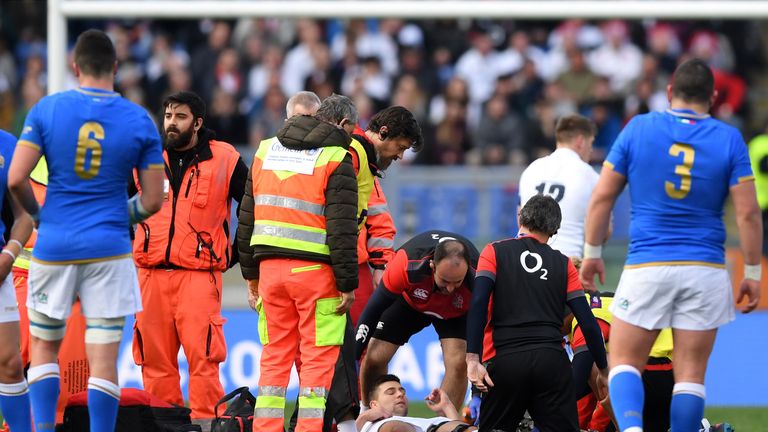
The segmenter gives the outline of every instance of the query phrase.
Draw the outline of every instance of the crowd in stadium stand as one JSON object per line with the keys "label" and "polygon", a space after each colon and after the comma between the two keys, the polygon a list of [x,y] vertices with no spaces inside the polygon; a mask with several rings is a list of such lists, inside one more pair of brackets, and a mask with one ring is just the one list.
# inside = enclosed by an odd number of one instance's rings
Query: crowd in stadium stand
{"label": "crowd in stadium stand", "polygon": [[[286,99],[301,89],[315,91],[322,99],[335,91],[354,98],[363,126],[375,111],[392,104],[403,105],[416,114],[425,132],[426,151],[409,155],[410,163],[428,165],[484,165],[523,164],[553,149],[555,118],[577,111],[593,119],[600,129],[595,142],[594,162],[599,162],[627,120],[637,113],[666,109],[668,78],[679,60],[693,55],[707,60],[714,69],[719,96],[712,114],[743,129],[746,138],[762,131],[763,113],[751,107],[747,99],[748,82],[763,67],[762,36],[756,23],[732,22],[589,21],[571,20],[556,22],[441,20],[411,22],[402,20],[315,20],[243,19],[236,21],[70,21],[70,36],[92,26],[103,27],[114,40],[119,58],[118,87],[124,96],[157,114],[164,95],[183,90],[194,90],[205,98],[209,107],[207,123],[223,139],[243,146],[273,135],[284,120]],[[5,21],[0,34],[0,127],[18,134],[27,110],[46,93],[46,43],[41,24]],[[74,87],[77,81],[70,74],[67,85]]]}

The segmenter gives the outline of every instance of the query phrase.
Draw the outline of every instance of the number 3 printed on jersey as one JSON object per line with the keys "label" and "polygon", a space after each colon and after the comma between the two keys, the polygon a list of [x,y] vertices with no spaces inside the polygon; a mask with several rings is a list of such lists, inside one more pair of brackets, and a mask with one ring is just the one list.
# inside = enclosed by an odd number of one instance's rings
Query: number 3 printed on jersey
{"label": "number 3 printed on jersey", "polygon": [[[539,254],[528,251],[524,251],[520,256],[520,261],[521,265],[526,272],[531,273],[535,273],[541,271],[540,279],[547,280],[548,271],[546,268],[542,268],[543,264],[542,258]],[[528,267],[528,257],[534,258],[536,264],[532,267]]]}
{"label": "number 3 printed on jersey", "polygon": [[[103,140],[105,136],[103,126],[97,122],[86,122],[79,130],[75,159],[74,170],[78,177],[87,180],[94,178],[98,173],[100,168],[102,153],[102,146],[99,140]],[[89,158],[88,168],[86,170],[86,162]]]}
{"label": "number 3 printed on jersey", "polygon": [[669,148],[669,154],[677,159],[682,153],[683,159],[683,163],[675,166],[675,174],[681,176],[679,189],[672,181],[665,181],[665,190],[668,196],[674,199],[682,199],[686,197],[691,188],[691,171],[694,161],[695,151],[691,145],[675,143]]}
{"label": "number 3 printed on jersey", "polygon": [[543,195],[552,197],[555,201],[559,203],[563,199],[565,192],[565,186],[561,184],[544,182],[535,187],[539,195]]}

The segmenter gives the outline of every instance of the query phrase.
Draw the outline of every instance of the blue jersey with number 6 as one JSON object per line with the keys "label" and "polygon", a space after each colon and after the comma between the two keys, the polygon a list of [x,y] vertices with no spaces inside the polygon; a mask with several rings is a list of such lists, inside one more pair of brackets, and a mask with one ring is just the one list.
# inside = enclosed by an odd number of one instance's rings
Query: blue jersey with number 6
{"label": "blue jersey with number 6", "polygon": [[28,146],[39,150],[46,157],[49,173],[46,200],[41,212],[38,237],[32,256],[37,262],[74,263],[90,262],[125,256],[131,252],[127,203],[127,186],[134,168],[145,169],[163,164],[161,143],[157,129],[144,109],[114,92],[87,88],[80,88],[48,96],[40,100],[28,114],[18,145]]}
{"label": "blue jersey with number 6", "polygon": [[631,200],[630,244],[626,263],[628,267],[643,265],[694,264],[724,265],[724,245],[726,234],[723,219],[723,207],[731,186],[753,179],[747,147],[738,130],[707,115],[699,115],[689,110],[666,110],[637,116],[630,121],[618,137],[604,163],[605,169],[611,169],[627,178]]}

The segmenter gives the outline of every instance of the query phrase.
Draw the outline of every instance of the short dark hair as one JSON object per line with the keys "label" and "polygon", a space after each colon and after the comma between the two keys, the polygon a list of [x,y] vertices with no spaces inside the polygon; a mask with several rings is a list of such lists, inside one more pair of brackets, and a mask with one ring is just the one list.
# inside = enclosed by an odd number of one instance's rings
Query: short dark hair
{"label": "short dark hair", "polygon": [[542,233],[550,237],[557,233],[561,222],[562,217],[561,210],[558,203],[552,197],[541,195],[535,195],[524,205],[520,212],[520,225],[531,231]]}
{"label": "short dark hair", "polygon": [[588,118],[578,114],[570,114],[562,117],[556,122],[555,135],[557,143],[569,143],[578,136],[581,135],[588,138],[596,136],[597,128],[594,122]]}
{"label": "short dark hair", "polygon": [[74,49],[74,62],[83,74],[96,77],[108,76],[114,74],[115,63],[117,58],[115,49],[109,37],[102,31],[94,29],[90,29],[80,34],[77,39]]}
{"label": "short dark hair", "polygon": [[412,144],[412,150],[418,152],[423,148],[423,138],[421,129],[413,114],[407,109],[401,106],[391,106],[379,112],[373,116],[369,122],[367,129],[378,133],[381,127],[387,126],[387,133],[381,138],[398,138],[403,137],[409,139]]}
{"label": "short dark hair", "polygon": [[673,75],[672,82],[672,95],[687,102],[700,103],[709,103],[714,92],[714,74],[705,61],[697,58],[692,58],[680,64],[676,69]]}
{"label": "short dark hair", "polygon": [[380,385],[387,382],[393,382],[401,383],[401,382],[398,376],[391,374],[385,374],[378,377],[372,382],[367,395],[368,401],[373,400],[377,390]]}
{"label": "short dark hair", "polygon": [[434,265],[446,258],[462,259],[470,266],[470,260],[468,248],[460,241],[454,238],[448,237],[442,237],[435,248],[433,259]]}
{"label": "short dark hair", "polygon": [[167,96],[163,102],[163,112],[170,105],[174,104],[187,105],[195,119],[200,118],[205,122],[206,111],[206,107],[205,103],[200,96],[193,92],[187,91],[181,91]]}

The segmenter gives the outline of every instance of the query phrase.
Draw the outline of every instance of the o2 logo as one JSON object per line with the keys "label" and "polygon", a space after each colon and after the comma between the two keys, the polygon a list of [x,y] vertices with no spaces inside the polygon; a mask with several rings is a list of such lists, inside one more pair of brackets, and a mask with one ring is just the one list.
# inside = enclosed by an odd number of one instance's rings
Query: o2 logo
{"label": "o2 logo", "polygon": [[[548,271],[546,268],[542,268],[543,264],[543,259],[539,254],[528,251],[524,251],[520,256],[520,263],[525,271],[532,274],[541,271],[540,279],[547,280]],[[532,267],[528,266],[529,257],[533,258],[536,264]]]}

